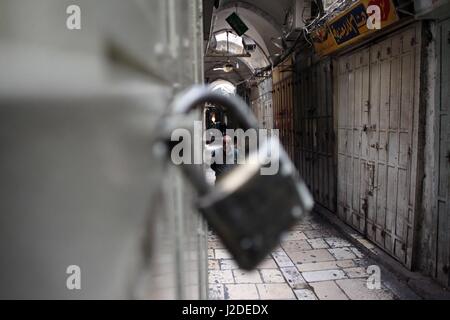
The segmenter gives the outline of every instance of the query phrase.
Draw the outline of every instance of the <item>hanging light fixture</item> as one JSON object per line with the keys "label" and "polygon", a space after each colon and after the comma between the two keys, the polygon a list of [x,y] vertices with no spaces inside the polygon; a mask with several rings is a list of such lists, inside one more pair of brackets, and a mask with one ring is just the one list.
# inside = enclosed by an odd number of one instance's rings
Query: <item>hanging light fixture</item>
{"label": "hanging light fixture", "polygon": [[233,71],[235,66],[229,62],[228,62],[224,64],[223,69],[224,72],[228,73]]}
{"label": "hanging light fixture", "polygon": [[226,73],[229,73],[235,70],[235,69],[239,69],[239,65],[238,63],[234,64],[229,60],[221,67],[217,67],[212,70],[217,71],[222,71]]}

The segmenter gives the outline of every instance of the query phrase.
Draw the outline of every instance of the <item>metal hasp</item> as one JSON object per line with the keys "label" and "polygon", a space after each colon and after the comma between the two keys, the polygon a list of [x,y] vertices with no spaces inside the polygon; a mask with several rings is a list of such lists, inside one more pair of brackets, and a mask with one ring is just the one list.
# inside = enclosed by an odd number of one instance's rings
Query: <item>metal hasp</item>
{"label": "metal hasp", "polygon": [[[214,188],[207,183],[200,166],[181,164],[181,169],[198,191],[199,196],[196,202],[198,208],[214,232],[216,232],[241,268],[248,270],[255,268],[279,243],[284,232],[288,231],[298,220],[304,212],[312,210],[313,206],[313,199],[305,184],[300,179],[294,166],[281,145],[277,137],[271,137],[264,141],[259,141],[259,148],[250,152],[246,161],[220,179]],[[187,113],[201,104],[207,102],[220,105],[228,110],[241,124],[246,129],[256,129],[256,120],[245,103],[239,98],[220,95],[202,87],[195,87],[178,98],[173,109],[175,113]],[[274,175],[261,175],[261,169],[270,165],[275,161],[279,163],[279,169]],[[271,150],[278,150],[276,157],[272,156],[269,163],[267,156]]]}

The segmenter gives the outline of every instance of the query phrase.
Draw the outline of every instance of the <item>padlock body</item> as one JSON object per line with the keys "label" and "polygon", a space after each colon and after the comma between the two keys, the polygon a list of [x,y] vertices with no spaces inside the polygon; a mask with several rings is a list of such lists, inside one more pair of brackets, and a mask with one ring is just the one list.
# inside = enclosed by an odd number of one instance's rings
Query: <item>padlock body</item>
{"label": "padlock body", "polygon": [[212,229],[216,232],[241,268],[249,270],[254,268],[279,244],[283,233],[287,231],[296,223],[303,213],[312,209],[313,201],[311,196],[305,185],[298,177],[294,166],[284,151],[278,139],[274,137],[269,140],[255,153],[250,158],[266,153],[269,148],[279,148],[279,156],[271,161],[279,161],[279,170],[274,174],[268,175],[262,174],[263,164],[248,163],[239,166],[220,180],[213,191],[199,199],[198,206]]}

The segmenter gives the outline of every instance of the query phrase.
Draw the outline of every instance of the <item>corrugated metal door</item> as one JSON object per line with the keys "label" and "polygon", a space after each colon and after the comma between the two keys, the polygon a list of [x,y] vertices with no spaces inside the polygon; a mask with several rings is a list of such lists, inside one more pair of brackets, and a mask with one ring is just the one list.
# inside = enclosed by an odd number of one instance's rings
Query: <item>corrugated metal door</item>
{"label": "corrugated metal door", "polygon": [[450,231],[450,158],[450,57],[450,19],[441,23],[441,30],[440,66],[441,80],[440,86],[441,90],[440,95],[440,104],[438,109],[439,121],[438,119],[439,133],[439,164],[438,181],[437,204],[438,215],[437,252],[437,277],[440,282],[445,285],[449,285],[450,239],[449,235]]}
{"label": "corrugated metal door", "polygon": [[251,91],[251,106],[254,113],[257,119],[260,128],[273,129],[273,120],[272,97],[272,79],[268,78],[256,84],[258,85],[254,86]]}
{"label": "corrugated metal door", "polygon": [[369,81],[370,77],[369,68],[369,60],[370,52],[368,48],[353,54],[340,58],[337,67],[338,72],[337,87],[339,91],[337,105],[338,103],[338,190],[338,214],[340,218],[361,232],[366,233],[366,213],[368,205],[367,189],[371,184],[369,171],[373,167],[369,165],[368,156],[369,152],[367,134],[369,130]]}
{"label": "corrugated metal door", "polygon": [[417,132],[416,128],[418,104],[418,84],[419,72],[418,68],[419,52],[419,27],[413,26],[379,43],[342,57],[338,59],[337,92],[338,136],[338,214],[340,218],[358,230],[404,264],[410,267],[411,263],[416,190],[416,170]]}
{"label": "corrugated metal door", "polygon": [[274,120],[274,128],[280,130],[280,139],[288,154],[292,158],[294,154],[294,141],[293,134],[294,136],[293,117],[293,76],[290,75],[276,83],[273,84]]}
{"label": "corrugated metal door", "polygon": [[334,160],[334,133],[333,126],[331,61],[328,59],[312,63],[308,56],[300,55],[297,60],[295,77],[294,100],[294,126],[295,130],[294,141],[294,161],[301,175],[305,180],[314,197],[316,203],[333,212],[336,210],[336,178]]}

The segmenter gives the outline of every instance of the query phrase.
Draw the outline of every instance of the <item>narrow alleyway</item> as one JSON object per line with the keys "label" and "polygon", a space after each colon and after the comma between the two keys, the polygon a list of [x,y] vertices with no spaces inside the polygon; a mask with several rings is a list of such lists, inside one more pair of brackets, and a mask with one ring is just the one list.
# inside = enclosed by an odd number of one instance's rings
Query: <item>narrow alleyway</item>
{"label": "narrow alleyway", "polygon": [[[450,0],[65,0],[0,0],[0,287],[0,300],[95,300],[102,299],[179,300],[173,309],[161,302],[161,308],[184,318],[219,316],[213,303],[190,303],[205,300],[265,300],[401,300],[414,299],[450,301]],[[236,264],[253,268],[263,255],[266,259],[251,271],[243,271]],[[288,231],[291,221],[300,217],[298,224]],[[227,240],[227,249],[216,234]]]}
{"label": "narrow alleyway", "polygon": [[410,299],[419,298],[382,268],[381,275],[381,288],[369,290],[367,284],[369,275],[367,271],[367,267],[377,264],[367,257],[350,243],[326,221],[317,214],[312,213],[303,217],[302,221],[287,234],[280,246],[259,267],[256,271],[246,272],[238,268],[220,242],[214,234],[209,233],[209,267],[210,299],[216,300],[259,299],[338,300],[358,299],[387,300],[406,298]]}

